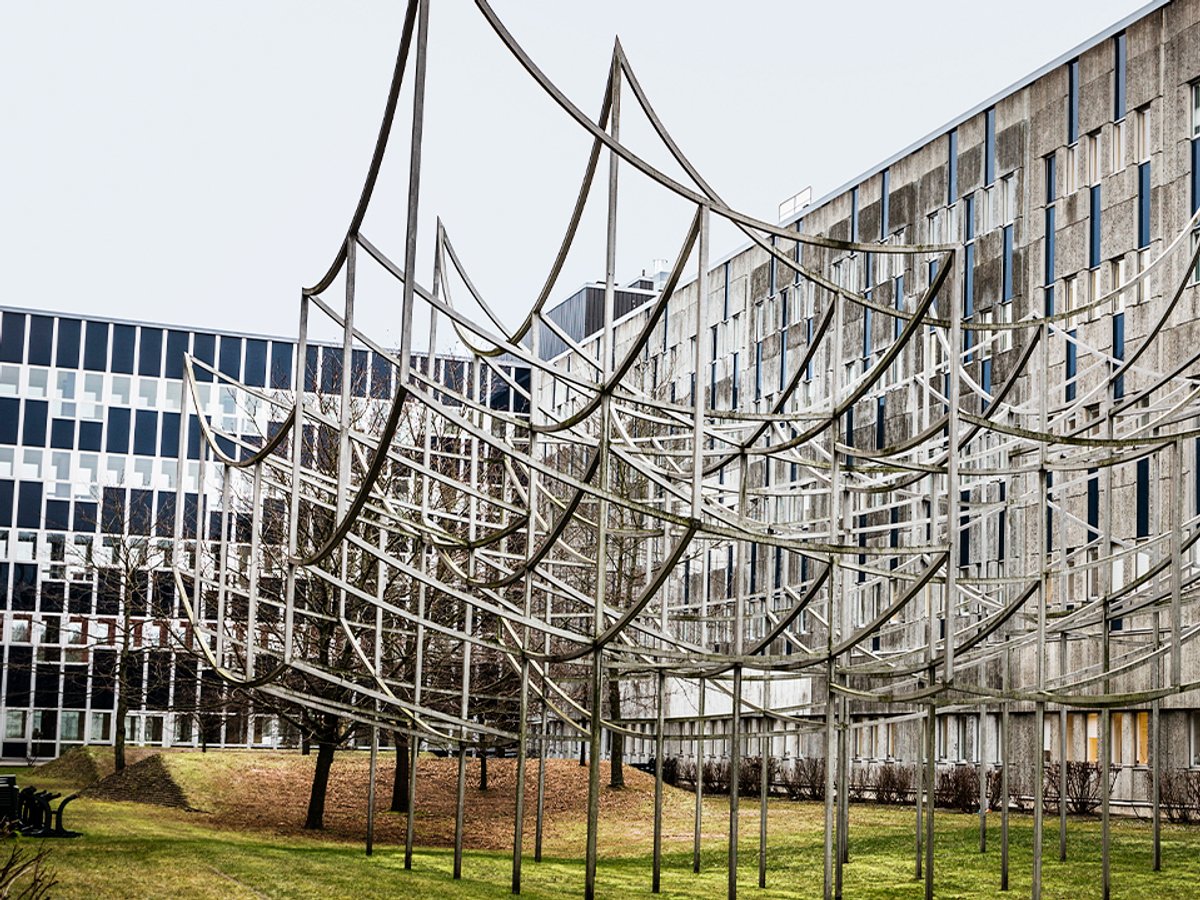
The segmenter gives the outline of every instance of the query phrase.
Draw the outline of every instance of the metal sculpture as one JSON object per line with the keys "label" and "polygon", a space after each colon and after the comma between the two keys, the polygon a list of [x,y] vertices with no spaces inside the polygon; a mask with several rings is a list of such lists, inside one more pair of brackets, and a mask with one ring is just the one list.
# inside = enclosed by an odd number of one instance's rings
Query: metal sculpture
{"label": "metal sculpture", "polygon": [[[925,751],[916,801],[915,865],[932,896],[936,708],[972,706],[1002,711],[1002,883],[1008,880],[1009,709],[1017,701],[1034,705],[1038,735],[1048,709],[1099,708],[1129,703],[1157,701],[1196,686],[1183,681],[1180,651],[1197,631],[1183,619],[1198,577],[1191,550],[1200,532],[1174,499],[1159,538],[1132,540],[1111,516],[1080,550],[1047,552],[1051,510],[1092,478],[1110,481],[1121,466],[1151,458],[1178,485],[1185,441],[1199,437],[1197,390],[1182,367],[1160,372],[1151,351],[1185,287],[1160,280],[1173,260],[1198,258],[1186,240],[1196,218],[1138,275],[1081,307],[1015,321],[965,321],[960,306],[963,247],[832,240],[760,221],[727,205],[693,166],[660,122],[618,41],[598,117],[588,117],[545,76],[483,0],[475,4],[513,58],[594,143],[561,244],[523,324],[509,332],[475,287],[440,222],[431,284],[416,279],[429,0],[410,0],[383,122],[359,203],[329,270],[302,294],[294,394],[250,388],[192,359],[187,366],[179,464],[187,472],[189,439],[201,448],[176,502],[176,580],[208,663],[226,680],[361,723],[373,733],[371,814],[379,728],[413,735],[405,865],[411,867],[419,740],[458,753],[455,877],[461,872],[466,752],[480,740],[517,747],[512,891],[521,890],[527,754],[567,738],[588,740],[589,778],[585,894],[595,893],[602,731],[628,729],[603,715],[606,676],[649,684],[654,696],[655,819],[652,889],[660,888],[663,765],[668,740],[690,741],[702,761],[705,741],[728,739],[735,786],[749,711],[775,724],[756,735],[766,759],[774,736],[817,731],[825,745],[824,896],[840,895],[848,829],[848,729],[853,709],[923,720]],[[715,215],[737,226],[779,270],[792,273],[811,322],[797,362],[783,366],[777,398],[763,413],[717,408],[710,386],[710,220]],[[615,323],[618,175],[626,166],[695,208],[666,283],[638,317]],[[584,346],[546,314],[604,155],[608,160],[604,325]],[[396,263],[362,232],[406,77],[413,83],[404,261]],[[1155,277],[1165,286],[1149,339],[1125,359],[1080,342],[1071,323],[1108,309]],[[389,351],[355,327],[356,270],[365,263],[391,274],[400,286],[401,346]],[[304,386],[310,315],[325,315],[343,331],[337,402],[321,405]],[[686,404],[668,398],[640,361],[683,316],[693,388]],[[850,267],[891,259],[930,272],[925,286],[887,306],[861,291]],[[620,141],[621,97],[630,95],[689,183],[661,172]],[[908,417],[869,450],[856,444],[849,417],[889,387],[903,390]],[[720,547],[731,560],[727,599],[680,597],[684,561]],[[1071,342],[1099,388],[1061,402],[1051,397],[1049,346]],[[251,440],[196,412],[209,381],[262,424],[263,440]],[[996,574],[971,575],[963,562],[972,531],[1000,528],[1012,543]],[[895,321],[895,341],[864,364],[844,343],[863,311]],[[815,692],[803,708],[778,708],[751,698],[746,673],[759,680],[807,677]],[[803,562],[799,583],[764,591],[750,582],[760,548]],[[435,377],[432,362],[443,322],[470,352],[460,386]],[[665,693],[681,683],[693,684],[698,704],[691,734],[667,729]],[[1075,673],[1047,664],[1068,634],[1090,636],[1101,657]],[[391,365],[373,399],[352,387],[357,351],[368,348]],[[1060,610],[1050,593],[1081,573],[1100,580],[1095,601]],[[1109,623],[1133,615],[1153,621],[1146,638],[1113,655]],[[1005,383],[995,391],[974,373],[984,355],[1013,347]],[[1036,753],[1034,895],[1040,891],[1044,765]],[[728,896],[736,894],[739,791],[729,793]],[[711,697],[730,698],[727,733],[706,732]],[[429,313],[425,363],[414,364],[414,309]],[[522,398],[529,415],[489,404],[485,383]],[[765,884],[767,765],[762,766],[759,882]],[[540,858],[545,772],[538,766],[535,858]],[[702,781],[697,777],[694,868],[699,869]],[[1133,673],[1151,688],[1113,693],[1113,681]],[[452,287],[484,313],[482,324],[452,303]],[[626,578],[611,559],[631,542],[637,548]],[[1032,660],[1033,683],[1013,682],[1013,661]],[[551,362],[539,350],[545,334],[568,348]],[[1108,791],[1103,792],[1104,877],[1108,885]],[[249,536],[230,535],[239,509],[250,519]],[[817,621],[806,641],[794,627],[802,615]],[[530,385],[512,377],[514,360],[534,373]],[[213,516],[220,537],[205,542],[202,525]],[[345,295],[340,310],[328,298],[338,284]],[[1116,562],[1134,575],[1113,583]],[[486,665],[494,697],[478,683]]]}

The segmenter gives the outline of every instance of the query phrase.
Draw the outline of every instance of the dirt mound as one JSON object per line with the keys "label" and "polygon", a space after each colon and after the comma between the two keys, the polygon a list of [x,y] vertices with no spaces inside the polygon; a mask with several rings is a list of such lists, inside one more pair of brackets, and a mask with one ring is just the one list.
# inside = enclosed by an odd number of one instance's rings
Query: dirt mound
{"label": "dirt mound", "polygon": [[154,754],[128,766],[121,772],[110,775],[83,792],[90,797],[107,800],[138,802],[183,809],[192,809],[186,795],[165,764],[162,754]]}
{"label": "dirt mound", "polygon": [[[91,785],[113,774],[115,770],[112,746],[82,746],[71,749],[56,759],[31,769],[31,776],[83,786]],[[136,763],[155,753],[151,748],[128,747],[126,751],[127,762]]]}

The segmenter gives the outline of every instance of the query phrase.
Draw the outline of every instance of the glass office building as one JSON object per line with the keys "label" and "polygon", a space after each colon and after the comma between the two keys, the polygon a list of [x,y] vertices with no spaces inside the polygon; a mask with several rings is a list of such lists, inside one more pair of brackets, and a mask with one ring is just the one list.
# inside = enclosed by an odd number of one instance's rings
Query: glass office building
{"label": "glass office building", "polygon": [[[298,350],[292,340],[0,307],[0,612],[2,616],[3,668],[0,680],[1,757],[10,759],[54,757],[76,744],[112,741],[118,682],[128,686],[127,739],[157,745],[260,746],[289,740],[272,715],[256,714],[252,702],[226,703],[223,686],[183,645],[189,634],[168,564],[173,528],[180,459],[184,459],[185,530],[220,534],[219,513],[207,523],[196,522],[199,428],[187,428],[188,445],[180,455],[185,356],[196,359],[199,405],[220,429],[252,447],[270,433],[274,408],[222,383],[222,375],[269,395],[294,389]],[[527,413],[529,370],[502,364],[509,380],[487,371],[474,386],[469,362],[448,355],[433,359],[433,377],[455,391],[487,398],[492,408]],[[393,367],[380,355],[356,348],[352,356],[351,393],[364,402],[385,402],[393,395]],[[303,368],[306,392],[338,394],[341,389],[342,347],[309,343]],[[117,679],[119,647],[133,646],[128,677]],[[145,566],[129,566],[128,547],[149,548]],[[415,355],[415,366],[428,373],[430,360]]]}

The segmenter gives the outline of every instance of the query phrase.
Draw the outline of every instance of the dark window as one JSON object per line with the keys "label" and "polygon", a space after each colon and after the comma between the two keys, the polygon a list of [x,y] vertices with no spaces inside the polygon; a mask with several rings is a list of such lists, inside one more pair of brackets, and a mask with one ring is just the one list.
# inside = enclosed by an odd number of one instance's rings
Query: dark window
{"label": "dark window", "polygon": [[1069,402],[1074,400],[1076,396],[1076,388],[1077,348],[1075,342],[1076,332],[1072,330],[1067,334],[1068,340],[1066,346],[1065,399]]}
{"label": "dark window", "polygon": [[371,360],[371,397],[378,399],[385,399],[391,396],[391,364],[385,357],[377,353],[372,353]]}
{"label": "dark window", "polygon": [[136,410],[133,449],[134,455],[151,456],[156,455],[158,440],[157,430],[158,422],[158,414],[152,410]]}
{"label": "dark window", "polygon": [[161,372],[163,333],[162,329],[142,327],[141,331],[138,358],[138,375],[160,376]]}
{"label": "dark window", "polygon": [[119,407],[113,407],[108,410],[108,419],[106,448],[107,452],[127,454],[129,450],[129,437],[131,414],[131,409]]}
{"label": "dark window", "polygon": [[947,164],[948,168],[947,187],[947,204],[952,205],[957,200],[958,186],[957,180],[958,166],[958,152],[957,129],[952,129],[948,135],[948,155]]}
{"label": "dark window", "polygon": [[[1124,313],[1117,313],[1112,318],[1113,357],[1120,363],[1125,357],[1125,342]],[[1124,395],[1124,376],[1123,374],[1114,379],[1113,386],[1113,393],[1114,399],[1121,399]]]}
{"label": "dark window", "polygon": [[18,443],[20,402],[17,398],[0,398],[0,444],[16,445]]}
{"label": "dark window", "polygon": [[68,612],[88,614],[92,613],[93,589],[91,583],[77,582],[71,582],[68,587]]}
{"label": "dark window", "polygon": [[112,360],[111,365],[112,371],[117,373],[132,374],[134,370],[134,353],[136,330],[134,326],[123,324],[114,324],[112,340]]}
{"label": "dark window", "polygon": [[[1150,225],[1151,171],[1149,162],[1144,162],[1138,165],[1138,248],[1143,249],[1148,247],[1150,243]],[[1200,206],[1200,200],[1197,196],[1195,174],[1193,174],[1193,185],[1192,208],[1193,213]],[[1195,173],[1195,165],[1192,172]]]}
{"label": "dark window", "polygon": [[25,315],[21,313],[4,312],[0,323],[0,361],[18,363],[23,362],[23,351],[25,339]]}
{"label": "dark window", "polygon": [[1056,199],[1056,156],[1052,154],[1045,157],[1045,200],[1046,204],[1052,204]]}
{"label": "dark window", "polygon": [[38,528],[42,520],[42,502],[43,486],[41,482],[20,482],[18,486],[18,503],[17,528]]}
{"label": "dark window", "polygon": [[1100,263],[1101,231],[1101,189],[1099,184],[1090,187],[1090,218],[1089,241],[1089,268],[1096,268]]}
{"label": "dark window", "polygon": [[160,444],[160,455],[168,459],[176,459],[179,451],[179,435],[181,418],[179,413],[163,412],[163,417]]}
{"label": "dark window", "polygon": [[41,400],[26,400],[25,405],[22,438],[24,445],[32,447],[46,447],[46,442],[49,407],[47,401]]}
{"label": "dark window", "polygon": [[54,320],[48,316],[30,315],[29,334],[28,362],[33,365],[41,365],[50,366],[52,357],[53,327]]}
{"label": "dark window", "polygon": [[290,390],[291,384],[293,345],[283,342],[271,341],[271,389]]}
{"label": "dark window", "polygon": [[129,497],[129,533],[139,535],[150,535],[153,521],[153,491],[141,489],[131,489]]}
{"label": "dark window", "polygon": [[305,371],[304,388],[306,392],[316,392],[318,383],[317,379],[319,366],[318,348],[309,345],[306,350]]}
{"label": "dark window", "polygon": [[882,171],[881,204],[881,217],[880,240],[886,240],[890,229],[890,172],[887,168]]}
{"label": "dark window", "polygon": [[[0,481],[0,528],[10,527],[12,523],[15,481],[4,479]],[[4,588],[4,579],[0,579],[0,589]]]}
{"label": "dark window", "polygon": [[56,449],[74,449],[75,421],[70,419],[53,419],[51,423],[51,446]]}
{"label": "dark window", "polygon": [[174,330],[168,332],[164,370],[165,377],[181,379],[183,375],[184,358],[188,352],[188,333]]}
{"label": "dark window", "polygon": [[1003,254],[1002,277],[1002,303],[1013,299],[1013,225],[1009,224],[1003,227]]}
{"label": "dark window", "polygon": [[96,502],[86,501],[76,501],[74,506],[72,527],[74,531],[87,532],[95,532],[98,522],[98,511]]}
{"label": "dark window", "polygon": [[1136,462],[1136,520],[1137,538],[1148,537],[1150,533],[1150,481],[1149,458],[1142,458]]}
{"label": "dark window", "polygon": [[103,423],[94,421],[82,421],[79,426],[79,450],[97,452],[102,449],[102,435]]}
{"label": "dark window", "polygon": [[68,501],[60,500],[46,500],[45,527],[50,530],[67,531],[70,526],[70,505]]}
{"label": "dark window", "polygon": [[56,357],[56,362],[59,368],[77,368],[79,364],[79,354],[81,331],[81,321],[74,319],[58,318],[58,335]]}
{"label": "dark window", "polygon": [[1093,468],[1088,470],[1087,493],[1087,510],[1088,542],[1096,540],[1099,536],[1099,478],[1097,469]]}
{"label": "dark window", "polygon": [[1045,211],[1045,226],[1046,230],[1045,239],[1044,270],[1044,285],[1050,285],[1055,281],[1056,221],[1055,207],[1048,207]]}
{"label": "dark window", "polygon": [[366,397],[368,384],[367,368],[368,354],[366,350],[354,349],[352,353],[351,390],[354,397]]}
{"label": "dark window", "polygon": [[321,375],[320,383],[322,392],[330,394],[339,392],[341,388],[342,356],[342,348],[328,347],[322,348]]}
{"label": "dark window", "polygon": [[[974,243],[965,244],[964,262],[964,281],[963,314],[964,318],[969,319],[973,316],[974,300],[975,248]],[[972,332],[964,332],[965,335]]]}
{"label": "dark window", "polygon": [[984,185],[991,185],[995,179],[995,108],[986,110],[985,120]]}
{"label": "dark window", "polygon": [[104,487],[102,497],[103,505],[101,523],[101,529],[104,533],[115,534],[120,534],[124,532],[126,491],[122,488],[110,487]]}
{"label": "dark window", "polygon": [[990,403],[989,398],[992,391],[992,361],[989,357],[981,361],[981,385],[984,395],[981,399],[982,410],[986,411]]}
{"label": "dark window", "polygon": [[245,367],[243,379],[248,386],[255,387],[265,387],[267,344],[265,340],[249,339],[246,342]]}
{"label": "dark window", "polygon": [[1126,117],[1126,67],[1127,55],[1126,36],[1124,32],[1114,36],[1114,120],[1120,120]]}
{"label": "dark window", "polygon": [[[215,335],[206,333],[195,333],[193,337],[193,357],[211,367],[215,364],[215,347],[216,339]],[[213,377],[207,369],[196,367],[196,381],[212,381]]]}
{"label": "dark window", "polygon": [[242,339],[228,335],[223,335],[220,342],[220,372],[232,379],[239,380],[241,372]]}
{"label": "dark window", "polygon": [[193,460],[199,460],[200,456],[200,450],[202,438],[199,419],[195,414],[189,415],[187,433],[187,451],[188,459]]}
{"label": "dark window", "polygon": [[856,187],[851,190],[851,217],[850,221],[851,229],[851,241],[859,241],[858,188]]}
{"label": "dark window", "polygon": [[84,356],[84,368],[93,371],[108,371],[108,340],[109,324],[105,322],[87,321],[86,326]]}
{"label": "dark window", "polygon": [[171,492],[160,492],[157,497],[155,516],[155,535],[161,537],[171,537],[174,532],[175,493]]}
{"label": "dark window", "polygon": [[882,396],[877,398],[876,411],[876,449],[882,449],[886,446],[885,442],[886,430],[886,398]]}

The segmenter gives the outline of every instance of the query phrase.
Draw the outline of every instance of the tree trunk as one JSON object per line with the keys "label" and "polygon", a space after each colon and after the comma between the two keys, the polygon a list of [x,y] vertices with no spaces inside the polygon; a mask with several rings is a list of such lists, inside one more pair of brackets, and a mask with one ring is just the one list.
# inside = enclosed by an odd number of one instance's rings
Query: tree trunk
{"label": "tree trunk", "polygon": [[320,732],[316,737],[318,750],[311,788],[310,797],[304,829],[321,830],[324,826],[323,822],[329,777],[335,751],[338,721],[335,716],[327,714],[323,718]]}
{"label": "tree trunk", "polygon": [[488,753],[486,744],[481,742],[480,747],[480,775],[479,790],[485,793],[488,789]]}
{"label": "tree trunk", "polygon": [[407,812],[409,801],[410,756],[409,735],[399,732],[393,732],[396,756],[395,761],[393,784],[390,810],[394,812]]}
{"label": "tree trunk", "polygon": [[114,734],[114,768],[116,772],[121,772],[126,766],[125,739],[125,721],[129,708],[127,683],[129,666],[128,652],[124,644],[118,654],[116,679],[117,685],[117,694],[115,711]]}
{"label": "tree trunk", "polygon": [[[610,733],[611,742],[610,763],[610,788],[623,788],[625,784],[623,769],[624,757],[624,734],[614,728]],[[609,676],[608,684],[610,716],[615,726],[619,725],[621,716],[621,699],[620,682],[618,678]]]}

